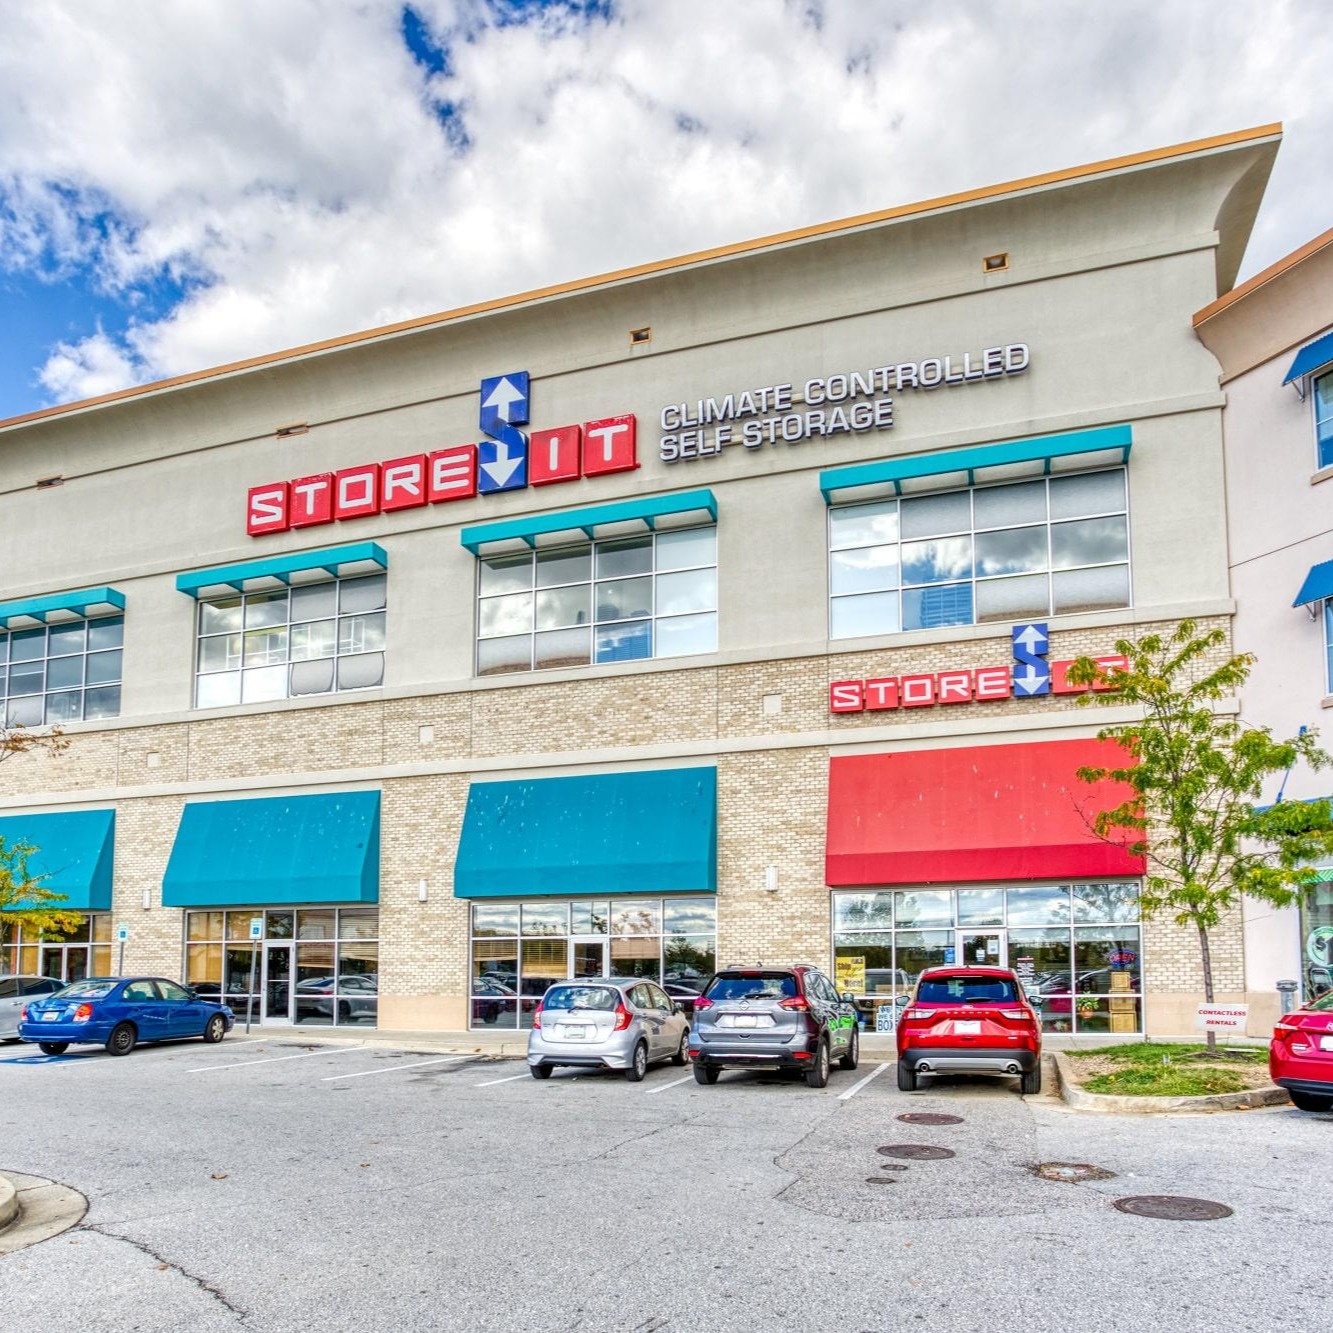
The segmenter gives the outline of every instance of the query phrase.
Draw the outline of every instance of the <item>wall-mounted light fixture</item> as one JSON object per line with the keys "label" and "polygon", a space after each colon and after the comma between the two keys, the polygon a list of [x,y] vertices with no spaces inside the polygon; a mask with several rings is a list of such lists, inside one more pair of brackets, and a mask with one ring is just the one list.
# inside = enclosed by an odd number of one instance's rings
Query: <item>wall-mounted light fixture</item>
{"label": "wall-mounted light fixture", "polygon": [[629,330],[629,341],[631,346],[639,346],[651,342],[652,332],[650,325]]}
{"label": "wall-mounted light fixture", "polygon": [[778,892],[778,867],[775,865],[767,865],[764,871],[764,887],[767,892],[774,893]]}
{"label": "wall-mounted light fixture", "polygon": [[145,887],[142,893],[142,908],[145,910],[151,910],[151,890]]}
{"label": "wall-mounted light fixture", "polygon": [[418,901],[425,904],[428,900],[428,879],[422,878],[418,880],[417,893]]}
{"label": "wall-mounted light fixture", "polygon": [[1006,270],[1009,266],[1009,257],[1006,251],[983,257],[983,273],[991,273]]}

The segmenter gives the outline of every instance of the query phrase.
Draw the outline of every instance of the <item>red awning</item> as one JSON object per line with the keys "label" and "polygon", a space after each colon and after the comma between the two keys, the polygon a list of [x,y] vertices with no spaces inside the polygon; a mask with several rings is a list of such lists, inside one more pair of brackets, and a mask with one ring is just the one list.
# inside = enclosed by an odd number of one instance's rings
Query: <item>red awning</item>
{"label": "red awning", "polygon": [[912,884],[1142,875],[1143,859],[1095,837],[1090,826],[1096,812],[1118,805],[1132,793],[1123,783],[1086,784],[1076,777],[1078,767],[1111,767],[1123,764],[1124,754],[1117,742],[1092,739],[1039,742],[838,757],[831,758],[825,875],[829,885]]}

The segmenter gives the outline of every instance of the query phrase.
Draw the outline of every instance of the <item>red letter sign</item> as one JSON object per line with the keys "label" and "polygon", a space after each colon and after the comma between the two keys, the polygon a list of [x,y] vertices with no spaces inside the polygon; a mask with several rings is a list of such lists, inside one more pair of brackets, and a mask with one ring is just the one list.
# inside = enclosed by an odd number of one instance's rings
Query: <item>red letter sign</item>
{"label": "red letter sign", "polygon": [[431,504],[476,496],[477,484],[477,448],[475,444],[468,444],[432,453],[429,457],[428,493]]}
{"label": "red letter sign", "polygon": [[837,681],[830,684],[830,710],[835,713],[861,711],[864,707],[861,681]]}
{"label": "red letter sign", "polygon": [[901,702],[903,707],[917,707],[930,705],[935,702],[936,677],[932,674],[902,676],[900,682]]}
{"label": "red letter sign", "polygon": [[422,506],[427,503],[426,482],[426,455],[415,455],[382,463],[380,494],[380,511],[388,512]]}
{"label": "red letter sign", "polygon": [[334,517],[339,520],[374,514],[379,511],[379,481],[380,465],[376,463],[338,471],[335,475]]}
{"label": "red letter sign", "polygon": [[290,525],[288,515],[288,488],[286,482],[251,488],[248,492],[247,533],[252,536],[287,530]]}
{"label": "red letter sign", "polygon": [[970,702],[973,696],[973,679],[972,672],[967,670],[941,672],[938,677],[938,700],[942,704]]}
{"label": "red letter sign", "polygon": [[977,669],[975,680],[975,698],[979,701],[985,701],[1006,699],[1012,696],[1011,672],[1009,666],[994,666]]}
{"label": "red letter sign", "polygon": [[577,424],[557,429],[533,432],[530,439],[528,477],[530,485],[537,486],[576,479],[580,476],[580,463],[581,429]]}
{"label": "red letter sign", "polygon": [[636,418],[632,415],[587,422],[584,426],[583,461],[582,471],[586,477],[636,469],[638,465],[636,454]]}
{"label": "red letter sign", "polygon": [[324,473],[296,479],[290,483],[290,506],[291,528],[299,528],[327,523],[333,521],[333,473]]}
{"label": "red letter sign", "polygon": [[897,678],[876,678],[865,681],[866,709],[875,711],[895,709],[899,707],[899,683]]}

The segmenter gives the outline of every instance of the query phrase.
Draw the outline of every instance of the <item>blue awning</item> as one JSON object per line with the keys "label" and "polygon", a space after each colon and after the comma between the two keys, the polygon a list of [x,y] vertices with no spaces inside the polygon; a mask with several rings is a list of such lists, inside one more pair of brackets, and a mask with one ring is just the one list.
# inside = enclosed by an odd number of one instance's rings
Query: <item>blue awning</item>
{"label": "blue awning", "polygon": [[1333,596],[1333,560],[1317,564],[1309,570],[1298,594],[1293,602],[1293,606],[1301,606]]}
{"label": "blue awning", "polygon": [[176,579],[177,590],[194,597],[214,597],[231,593],[277,589],[295,583],[309,582],[332,577],[347,577],[378,572],[387,568],[387,553],[375,542],[361,542],[334,548],[279,556],[181,574]]}
{"label": "blue awning", "polygon": [[163,906],[190,907],[322,903],[375,903],[379,898],[380,793],[373,790],[340,793],[195,803],[185,805],[163,882]]}
{"label": "blue awning", "polygon": [[28,859],[28,874],[39,881],[40,888],[64,895],[65,901],[48,904],[51,910],[110,911],[112,898],[115,811],[110,809],[28,814],[0,817],[0,837],[9,849],[19,842],[37,848]]}
{"label": "blue awning", "polygon": [[455,897],[470,899],[543,895],[620,894],[716,891],[716,769],[702,767],[471,784],[454,874]]}
{"label": "blue awning", "polygon": [[114,614],[124,610],[126,597],[117,588],[101,587],[0,603],[0,628],[24,628]]}
{"label": "blue awning", "polygon": [[1112,426],[1015,440],[924,455],[913,455],[828,470],[820,474],[820,484],[827,503],[842,503],[920,491],[962,487],[1043,476],[1064,470],[1105,466],[1127,462],[1132,448],[1132,428],[1127,423]]}
{"label": "blue awning", "polygon": [[1297,354],[1283,381],[1284,385],[1319,370],[1333,363],[1333,331],[1304,346]]}
{"label": "blue awning", "polygon": [[711,490],[699,490],[654,496],[466,527],[460,533],[461,544],[475,555],[483,548],[528,548],[574,540],[633,535],[667,527],[717,522],[717,502]]}

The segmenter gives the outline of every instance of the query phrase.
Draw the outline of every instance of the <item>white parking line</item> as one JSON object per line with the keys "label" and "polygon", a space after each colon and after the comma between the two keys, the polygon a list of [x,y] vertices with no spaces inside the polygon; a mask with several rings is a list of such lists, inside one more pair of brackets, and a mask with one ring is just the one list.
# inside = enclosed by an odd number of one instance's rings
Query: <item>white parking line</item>
{"label": "white parking line", "polygon": [[647,1090],[646,1096],[662,1092],[687,1082],[693,1081],[693,1074],[686,1077],[674,1080],[664,1085],[660,1085]]}
{"label": "white parking line", "polygon": [[525,1073],[506,1077],[500,1079],[490,1080],[475,1084],[476,1087],[486,1087],[530,1077],[530,1074],[525,1071]]}
{"label": "white parking line", "polygon": [[329,1081],[389,1073],[413,1068],[472,1059],[471,1055],[457,1055],[428,1060],[387,1066],[383,1068],[360,1071],[344,1075],[326,1076],[320,1081]]}
{"label": "white parking line", "polygon": [[367,1049],[359,1046],[340,1048],[325,1048],[296,1055],[240,1060],[220,1065],[191,1068],[184,1072],[208,1072],[218,1070],[238,1068],[246,1068],[251,1066],[283,1061],[357,1052]]}
{"label": "white parking line", "polygon": [[886,1069],[890,1067],[890,1061],[880,1064],[871,1072],[838,1096],[837,1100],[848,1100]]}

